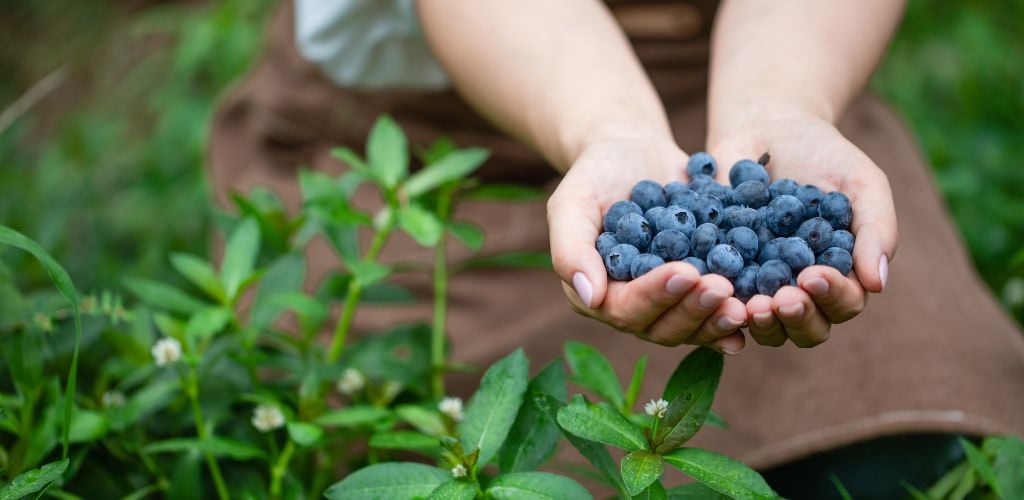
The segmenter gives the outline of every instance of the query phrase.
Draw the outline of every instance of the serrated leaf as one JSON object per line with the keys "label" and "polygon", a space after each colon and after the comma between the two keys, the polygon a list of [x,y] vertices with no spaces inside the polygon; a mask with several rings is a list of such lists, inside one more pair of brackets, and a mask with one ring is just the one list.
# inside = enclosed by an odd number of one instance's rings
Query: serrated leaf
{"label": "serrated leaf", "polygon": [[405,184],[404,188],[407,196],[412,200],[438,187],[453,181],[466,177],[478,168],[487,160],[489,153],[486,149],[478,148],[468,148],[451,152],[432,164],[428,165],[411,176]]}
{"label": "serrated leaf", "polygon": [[251,277],[259,250],[260,237],[259,226],[253,218],[246,218],[234,229],[227,242],[220,272],[220,280],[229,302],[233,303],[237,298],[242,284]]}
{"label": "serrated leaf", "polygon": [[483,230],[478,225],[463,221],[452,221],[448,223],[447,228],[454,238],[470,250],[477,253],[482,248],[485,238]]}
{"label": "serrated leaf", "polygon": [[759,473],[736,460],[714,452],[697,448],[683,448],[664,455],[662,459],[715,491],[739,500],[768,500],[778,498]]}
{"label": "serrated leaf", "polygon": [[632,423],[616,409],[607,403],[590,404],[584,396],[577,394],[571,400],[569,404],[558,411],[557,421],[561,428],[579,437],[617,447],[627,451],[648,450],[648,443],[640,428]]}
{"label": "serrated leaf", "polygon": [[370,168],[383,185],[387,189],[392,189],[403,179],[408,175],[409,151],[406,136],[396,122],[389,115],[381,115],[371,129],[367,141],[367,150],[366,155]]}
{"label": "serrated leaf", "polygon": [[70,461],[66,458],[60,461],[47,464],[41,467],[24,472],[16,477],[9,483],[0,488],[0,500],[16,500],[41,490],[45,487],[59,478],[67,469]]}
{"label": "serrated leaf", "polygon": [[723,362],[722,354],[702,346],[692,352],[680,362],[667,384],[663,397],[670,404],[662,423],[662,427],[654,439],[657,453],[664,454],[680,446],[691,438],[703,425],[714,399],[714,395],[722,372]]}
{"label": "serrated leaf", "polygon": [[316,419],[316,423],[323,426],[351,427],[372,426],[381,420],[390,417],[391,413],[387,409],[364,405],[362,406],[354,406],[338,410],[328,411]]}
{"label": "serrated leaf", "polygon": [[326,498],[333,500],[387,500],[425,497],[429,495],[441,484],[451,479],[451,472],[422,464],[408,462],[402,463],[389,462],[374,464],[354,472],[341,481],[329,487],[324,494]]}
{"label": "serrated leaf", "polygon": [[205,260],[197,256],[185,253],[175,253],[170,256],[171,264],[180,274],[213,299],[223,303],[226,299],[225,292],[212,265]]}
{"label": "serrated leaf", "polygon": [[593,498],[585,488],[575,481],[566,477],[544,472],[517,472],[499,476],[492,481],[486,491],[487,497],[497,500],[566,500],[589,499]]}
{"label": "serrated leaf", "polygon": [[191,316],[185,328],[185,333],[187,337],[193,341],[200,341],[212,336],[223,329],[228,323],[233,315],[232,311],[219,307],[209,307],[201,310]]}
{"label": "serrated leaf", "polygon": [[631,411],[642,388],[645,376],[648,359],[648,355],[642,355],[637,361],[634,366],[633,373],[625,395],[624,409]]}
{"label": "serrated leaf", "polygon": [[143,302],[160,310],[165,310],[185,314],[192,314],[208,306],[205,303],[178,289],[162,283],[140,278],[125,278],[124,283],[126,288]]}
{"label": "serrated leaf", "polygon": [[401,207],[398,213],[398,223],[400,227],[422,246],[429,247],[436,245],[443,233],[443,226],[440,220],[431,212],[415,204],[411,204],[406,206]]}
{"label": "serrated leaf", "polygon": [[957,439],[965,452],[969,463],[972,467],[996,494],[999,498],[1006,498],[1003,492],[990,463],[980,449],[972,443],[961,437]]}
{"label": "serrated leaf", "polygon": [[437,487],[427,498],[427,500],[472,500],[476,497],[477,489],[476,484],[468,482],[452,479]]}
{"label": "serrated leaf", "polygon": [[730,497],[717,492],[698,482],[675,487],[667,490],[666,495],[668,500],[730,500]]}
{"label": "serrated leaf", "polygon": [[551,396],[562,402],[568,397],[564,369],[561,360],[555,360],[539,372],[530,382],[509,435],[498,456],[500,470],[504,473],[535,470],[550,458],[556,449],[561,432],[556,422],[548,417],[533,401],[535,397],[542,394]]}
{"label": "serrated leaf", "polygon": [[460,197],[467,200],[504,201],[532,201],[546,198],[547,194],[544,190],[529,186],[512,184],[485,184],[462,193]]}
{"label": "serrated leaf", "polygon": [[[625,492],[625,487],[615,462],[606,447],[599,443],[579,437],[563,429],[563,434],[574,448],[583,456],[614,486],[620,491]],[[546,414],[548,418],[557,423],[557,417],[560,410],[567,405],[548,395],[542,394],[534,397],[533,403]]]}
{"label": "serrated leaf", "polygon": [[287,429],[290,439],[298,445],[306,447],[315,444],[323,435],[323,429],[317,425],[307,422],[288,422]]}
{"label": "serrated leaf", "polygon": [[521,347],[494,364],[486,371],[481,381],[480,386],[467,405],[464,418],[457,426],[464,450],[480,449],[479,463],[481,467],[489,462],[501,448],[514,422],[528,384],[528,361]]}
{"label": "serrated leaf", "polygon": [[369,443],[372,448],[410,450],[417,451],[440,452],[440,441],[438,437],[428,435],[413,431],[390,431],[373,434],[370,438]]}
{"label": "serrated leaf", "polygon": [[595,348],[582,342],[570,341],[565,343],[565,357],[572,374],[572,381],[596,393],[617,408],[623,408],[625,398],[622,388],[615,371],[607,357]]}
{"label": "serrated leaf", "polygon": [[637,450],[628,454],[620,462],[620,471],[628,493],[632,496],[639,494],[660,478],[664,470],[664,463],[661,457],[646,451]]}
{"label": "serrated leaf", "polygon": [[447,431],[444,423],[439,414],[436,410],[426,408],[416,405],[401,405],[395,408],[395,412],[398,417],[419,431],[425,434],[437,437],[445,435]]}

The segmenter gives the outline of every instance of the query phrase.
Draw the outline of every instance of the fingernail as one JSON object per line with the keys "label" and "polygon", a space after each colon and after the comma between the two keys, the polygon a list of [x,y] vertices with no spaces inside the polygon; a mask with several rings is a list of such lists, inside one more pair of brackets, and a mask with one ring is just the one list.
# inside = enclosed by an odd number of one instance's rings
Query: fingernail
{"label": "fingernail", "polygon": [[675,275],[666,282],[666,292],[672,295],[681,295],[690,289],[697,282],[691,276],[683,275]]}
{"label": "fingernail", "polygon": [[804,312],[804,305],[800,302],[791,305],[785,306],[779,308],[780,313],[788,317],[797,318],[802,316]]}
{"label": "fingernail", "polygon": [[710,309],[718,306],[726,297],[717,291],[711,290],[707,290],[700,295],[698,299],[700,306],[706,309]]}
{"label": "fingernail", "polygon": [[724,316],[718,319],[717,324],[718,329],[722,331],[730,331],[734,330],[742,324],[742,321],[738,321],[728,316]]}
{"label": "fingernail", "polygon": [[814,278],[804,283],[803,288],[812,295],[820,297],[826,295],[829,289],[829,284],[824,278]]}
{"label": "fingernail", "polygon": [[585,275],[581,272],[576,272],[573,277],[573,285],[576,292],[587,308],[591,308],[591,303],[593,296],[593,289],[592,285]]}
{"label": "fingernail", "polygon": [[880,258],[879,265],[879,274],[881,283],[883,290],[887,282],[889,269],[887,257],[883,254]]}
{"label": "fingernail", "polygon": [[721,346],[720,348],[722,352],[723,353],[727,355],[734,355],[738,353],[739,351],[727,346]]}
{"label": "fingernail", "polygon": [[753,314],[753,319],[754,323],[760,327],[765,328],[769,327],[771,324],[772,316],[773,316],[771,312],[764,312],[760,313]]}

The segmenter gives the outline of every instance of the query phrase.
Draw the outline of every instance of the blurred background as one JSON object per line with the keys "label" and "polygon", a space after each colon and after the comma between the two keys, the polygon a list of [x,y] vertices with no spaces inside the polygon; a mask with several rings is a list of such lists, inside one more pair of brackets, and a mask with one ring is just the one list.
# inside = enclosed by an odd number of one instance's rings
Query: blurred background
{"label": "blurred background", "polygon": [[[269,0],[173,1],[137,0],[3,0],[0,22],[0,221],[41,242],[68,270],[83,292],[119,285],[123,276],[140,275],[176,282],[165,258],[170,250],[206,254],[211,212],[203,170],[203,154],[207,127],[218,95],[249,66],[259,49],[264,20],[273,4]],[[890,52],[871,85],[906,118],[932,164],[936,178],[981,275],[1011,313],[1024,322],[1024,39],[1017,30],[1024,17],[1024,0],[945,2],[941,8],[924,0],[913,0]],[[20,266],[28,254],[0,248],[16,277],[0,273],[0,281],[16,279],[24,289],[50,286],[38,266]]]}

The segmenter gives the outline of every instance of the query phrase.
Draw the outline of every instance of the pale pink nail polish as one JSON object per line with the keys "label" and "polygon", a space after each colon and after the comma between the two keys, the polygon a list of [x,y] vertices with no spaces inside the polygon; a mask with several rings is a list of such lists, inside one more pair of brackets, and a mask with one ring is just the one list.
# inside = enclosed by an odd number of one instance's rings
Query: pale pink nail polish
{"label": "pale pink nail polish", "polygon": [[887,257],[883,254],[880,258],[879,267],[879,274],[881,283],[883,290],[887,282],[889,269]]}
{"label": "pale pink nail polish", "polygon": [[692,277],[683,275],[677,275],[670,278],[666,283],[666,292],[672,295],[681,295],[692,287],[696,282]]}
{"label": "pale pink nail polish", "polygon": [[804,283],[803,288],[813,296],[821,297],[827,294],[829,290],[829,284],[824,278],[814,278]]}
{"label": "pale pink nail polish", "polygon": [[798,302],[798,303],[782,307],[780,307],[779,312],[786,316],[797,318],[802,316],[805,309],[803,304]]}
{"label": "pale pink nail polish", "polygon": [[582,272],[576,272],[573,277],[573,285],[576,292],[586,307],[590,308],[593,297],[593,288],[591,283]]}
{"label": "pale pink nail polish", "polygon": [[773,316],[771,312],[764,312],[762,313],[757,313],[753,315],[753,319],[754,323],[763,328],[765,328],[771,325],[772,316]]}
{"label": "pale pink nail polish", "polygon": [[700,306],[706,309],[710,309],[718,306],[726,297],[717,291],[711,290],[707,290],[700,295],[698,299]]}

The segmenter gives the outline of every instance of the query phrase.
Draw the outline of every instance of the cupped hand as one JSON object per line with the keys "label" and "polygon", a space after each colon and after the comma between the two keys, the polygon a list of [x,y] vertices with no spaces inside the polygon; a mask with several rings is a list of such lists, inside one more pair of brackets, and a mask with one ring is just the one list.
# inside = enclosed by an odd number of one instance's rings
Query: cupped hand
{"label": "cupped hand", "polygon": [[630,282],[610,281],[601,258],[595,247],[595,240],[602,231],[603,215],[614,202],[628,198],[631,187],[639,180],[652,179],[662,183],[680,179],[687,157],[672,141],[658,140],[636,135],[621,135],[594,141],[585,147],[548,201],[547,207],[551,249],[555,271],[562,279],[566,295],[576,311],[646,340],[666,346],[675,346],[683,343],[705,345],[730,354],[741,350],[745,340],[739,329],[746,321],[747,312],[742,302],[733,297],[733,288],[729,280],[717,275],[701,276],[692,265],[671,261]]}
{"label": "cupped hand", "polygon": [[826,341],[833,323],[841,323],[858,315],[867,304],[868,292],[880,293],[885,286],[888,275],[888,264],[897,249],[898,231],[892,193],[886,176],[862,151],[846,139],[830,122],[796,110],[774,110],[761,113],[752,112],[750,119],[740,120],[723,135],[710,139],[711,152],[719,161],[721,178],[727,183],[728,168],[741,158],[757,158],[767,150],[771,160],[766,166],[772,179],[791,178],[803,184],[813,184],[825,191],[841,191],[851,200],[853,215],[851,230],[856,238],[853,254],[854,267],[849,276],[843,276],[833,268],[817,265],[804,269],[797,278],[797,286],[782,287],[773,298],[758,294],[746,303],[750,335],[761,345],[780,346],[788,339],[799,347],[810,347]]}

